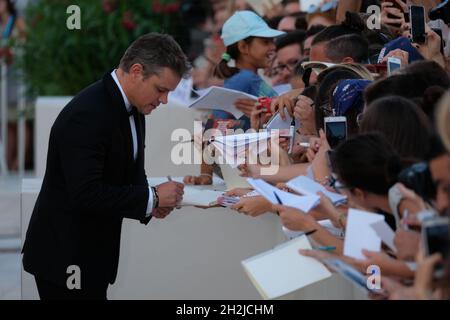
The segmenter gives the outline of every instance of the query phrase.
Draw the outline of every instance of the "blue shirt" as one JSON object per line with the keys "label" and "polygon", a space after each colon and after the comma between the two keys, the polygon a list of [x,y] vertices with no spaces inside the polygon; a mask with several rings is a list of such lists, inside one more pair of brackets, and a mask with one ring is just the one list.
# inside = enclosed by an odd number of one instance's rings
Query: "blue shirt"
{"label": "blue shirt", "polygon": [[[250,70],[242,69],[242,70],[230,78],[224,81],[224,88],[240,91],[249,94],[253,95],[257,97],[274,97],[278,94],[258,75]],[[216,119],[235,119],[233,115],[225,111],[221,110],[213,110],[213,117]],[[250,119],[245,115],[238,119],[246,122],[244,130],[250,129]]]}

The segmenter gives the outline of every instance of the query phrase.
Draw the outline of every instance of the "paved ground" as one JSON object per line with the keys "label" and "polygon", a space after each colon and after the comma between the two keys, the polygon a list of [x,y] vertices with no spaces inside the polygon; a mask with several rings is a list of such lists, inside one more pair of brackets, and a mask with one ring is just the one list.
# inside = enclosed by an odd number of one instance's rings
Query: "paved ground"
{"label": "paved ground", "polygon": [[20,246],[21,248],[20,231],[20,194],[21,178],[16,175],[12,174],[7,177],[0,177],[0,300],[16,300],[21,298],[21,279],[20,277],[21,267]]}
{"label": "paved ground", "polygon": [[[20,254],[18,250],[14,252],[14,251],[5,252],[0,250],[0,300],[17,300],[21,298],[21,277],[20,279],[21,261]],[[4,241],[0,239],[0,244]]]}

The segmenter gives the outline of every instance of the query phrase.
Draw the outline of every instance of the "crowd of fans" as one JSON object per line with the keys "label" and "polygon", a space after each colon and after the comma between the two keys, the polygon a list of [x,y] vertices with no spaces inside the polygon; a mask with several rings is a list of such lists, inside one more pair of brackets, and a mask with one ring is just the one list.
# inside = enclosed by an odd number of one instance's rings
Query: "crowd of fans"
{"label": "crowd of fans", "polygon": [[[240,120],[223,111],[214,111],[210,117],[234,122],[231,127],[262,129],[271,116],[279,112],[283,118],[291,116],[300,124],[291,153],[287,139],[280,139],[280,168],[275,175],[262,175],[262,164],[246,164],[239,167],[243,176],[264,180],[286,191],[295,193],[284,184],[292,178],[304,175],[347,197],[347,203],[335,205],[322,193],[319,206],[308,212],[273,204],[260,195],[246,196],[251,189],[230,190],[227,195],[243,197],[232,208],[240,213],[256,217],[265,214],[278,214],[284,226],[293,231],[318,230],[309,237],[316,244],[336,248],[331,252],[317,250],[301,251],[300,254],[322,259],[333,257],[343,260],[365,274],[368,266],[376,265],[381,269],[383,293],[370,295],[375,299],[448,299],[450,295],[450,267],[448,239],[446,252],[428,254],[424,245],[423,224],[439,217],[448,217],[450,198],[450,88],[447,21],[426,21],[425,43],[413,43],[410,24],[407,18],[411,5],[424,6],[426,13],[441,1],[345,1],[324,1],[316,8],[301,8],[301,1],[284,1],[269,8],[260,16],[244,1],[218,1],[210,1],[209,16],[198,15],[192,35],[190,55],[195,60],[194,85],[198,89],[217,85],[272,99],[270,110],[258,108],[258,101],[238,100],[235,106],[245,114]],[[343,255],[343,238],[330,233],[319,221],[329,218],[335,227],[345,231],[348,211],[351,207],[383,215],[395,233],[396,253],[384,246],[381,252],[364,251],[364,261]],[[328,117],[346,117],[347,137],[336,145],[327,139],[324,120]],[[214,167],[203,163],[200,176],[185,177],[185,182],[192,184],[211,184]],[[381,7],[380,28],[369,28],[370,13],[365,10],[372,5]],[[402,66],[394,71],[386,66],[391,57],[400,60]],[[201,8],[193,6],[184,12],[192,14]],[[445,271],[438,277],[434,271],[440,265]],[[280,86],[289,86],[282,94],[277,90]]]}

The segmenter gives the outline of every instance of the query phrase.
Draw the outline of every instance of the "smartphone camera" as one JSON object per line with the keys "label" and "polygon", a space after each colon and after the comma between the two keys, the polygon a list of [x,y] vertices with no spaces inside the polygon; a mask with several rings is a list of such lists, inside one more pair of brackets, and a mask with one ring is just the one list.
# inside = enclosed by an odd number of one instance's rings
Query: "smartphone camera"
{"label": "smartphone camera", "polygon": [[326,137],[329,144],[332,149],[336,148],[341,142],[347,140],[347,122],[346,117],[328,117],[324,118],[325,128]]}

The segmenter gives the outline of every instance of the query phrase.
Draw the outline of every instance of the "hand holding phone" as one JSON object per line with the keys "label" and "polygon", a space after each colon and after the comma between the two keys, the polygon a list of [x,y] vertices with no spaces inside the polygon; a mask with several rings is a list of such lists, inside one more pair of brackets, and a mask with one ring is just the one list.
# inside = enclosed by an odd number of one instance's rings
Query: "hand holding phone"
{"label": "hand holding phone", "polygon": [[391,75],[393,74],[393,72],[401,68],[402,67],[402,63],[400,59],[398,58],[393,57],[389,57],[387,62],[388,68],[388,74]]}

